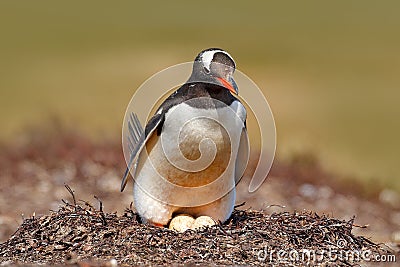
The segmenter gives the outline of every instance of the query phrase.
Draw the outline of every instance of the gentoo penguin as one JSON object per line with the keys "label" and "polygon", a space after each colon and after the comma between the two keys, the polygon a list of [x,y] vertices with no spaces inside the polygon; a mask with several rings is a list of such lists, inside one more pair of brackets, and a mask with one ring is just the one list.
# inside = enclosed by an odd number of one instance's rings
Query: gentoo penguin
{"label": "gentoo penguin", "polygon": [[236,192],[235,186],[242,176],[247,165],[249,150],[246,126],[246,110],[242,103],[235,97],[238,93],[238,89],[233,77],[236,65],[232,57],[223,49],[211,48],[200,52],[194,60],[192,73],[187,82],[168,97],[160,106],[148,122],[144,130],[140,135],[140,124],[135,116],[131,116],[130,126],[132,133],[133,146],[128,166],[121,184],[121,192],[125,187],[129,173],[134,177],[133,195],[135,207],[142,220],[147,223],[159,226],[167,225],[173,216],[180,214],[188,214],[194,217],[209,216],[215,221],[224,222],[229,218],[234,208]]}

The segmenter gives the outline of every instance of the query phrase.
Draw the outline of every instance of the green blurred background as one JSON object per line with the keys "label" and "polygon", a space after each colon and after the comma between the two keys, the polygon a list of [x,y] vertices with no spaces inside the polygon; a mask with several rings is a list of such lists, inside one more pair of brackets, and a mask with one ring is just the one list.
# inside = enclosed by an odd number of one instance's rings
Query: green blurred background
{"label": "green blurred background", "polygon": [[343,176],[361,179],[372,185],[379,184],[399,190],[400,126],[399,122],[400,108],[400,1],[159,1],[138,2],[130,1],[4,1],[0,3],[0,140],[8,142],[32,126],[44,127],[52,117],[56,117],[65,125],[99,140],[103,138],[119,139],[124,111],[134,90],[148,77],[168,66],[192,60],[200,50],[210,47],[221,47],[230,52],[236,60],[239,69],[252,78],[264,90],[275,116],[278,138],[277,159],[289,160],[296,154],[313,153],[326,169]]}

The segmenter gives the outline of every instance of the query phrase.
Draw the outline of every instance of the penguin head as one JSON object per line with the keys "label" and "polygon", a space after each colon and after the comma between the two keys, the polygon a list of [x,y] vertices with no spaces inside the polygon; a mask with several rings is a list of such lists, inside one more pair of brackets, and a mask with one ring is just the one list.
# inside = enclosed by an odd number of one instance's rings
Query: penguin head
{"label": "penguin head", "polygon": [[226,88],[234,94],[238,95],[238,88],[233,78],[233,74],[235,70],[236,65],[232,57],[225,51],[221,49],[217,48],[212,48],[201,51],[196,57],[194,62],[192,75],[190,80],[194,80],[207,82],[219,85]]}

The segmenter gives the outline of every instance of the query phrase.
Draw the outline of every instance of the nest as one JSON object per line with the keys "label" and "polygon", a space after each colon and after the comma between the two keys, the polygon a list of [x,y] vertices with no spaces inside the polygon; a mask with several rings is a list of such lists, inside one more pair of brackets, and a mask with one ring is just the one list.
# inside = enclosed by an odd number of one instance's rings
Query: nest
{"label": "nest", "polygon": [[104,213],[100,201],[100,210],[85,202],[77,204],[74,199],[73,205],[65,201],[58,211],[51,211],[49,215],[25,219],[16,232],[5,242],[0,245],[0,264],[80,264],[101,266],[130,265],[140,265],[144,264],[157,265],[185,264],[248,265],[272,264],[276,266],[319,264],[337,266],[353,265],[368,260],[373,260],[375,255],[389,255],[394,253],[382,245],[377,244],[362,236],[356,236],[352,234],[353,227],[364,227],[355,225],[353,220],[340,220],[311,212],[284,212],[268,214],[262,211],[244,210],[235,209],[231,217],[227,222],[195,231],[191,230],[181,233],[166,229],[142,224],[137,214],[130,208],[126,209],[123,215]]}

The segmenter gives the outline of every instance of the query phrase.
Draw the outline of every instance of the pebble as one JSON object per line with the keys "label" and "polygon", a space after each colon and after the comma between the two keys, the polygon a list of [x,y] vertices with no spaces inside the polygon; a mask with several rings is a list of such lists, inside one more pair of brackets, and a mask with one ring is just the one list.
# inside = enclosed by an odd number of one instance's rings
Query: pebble
{"label": "pebble", "polygon": [[398,244],[400,244],[400,231],[395,231],[397,232],[393,232],[391,237],[392,241]]}
{"label": "pebble", "polygon": [[317,189],[314,185],[308,184],[304,184],[300,186],[298,190],[299,190],[300,195],[303,197],[312,199],[315,198],[315,197],[317,193]]}
{"label": "pebble", "polygon": [[109,262],[109,266],[114,267],[118,266],[118,263],[116,259],[111,259]]}
{"label": "pebble", "polygon": [[400,196],[396,191],[389,189],[385,189],[381,191],[379,195],[379,199],[381,203],[386,204],[394,208],[399,208],[400,206]]}

